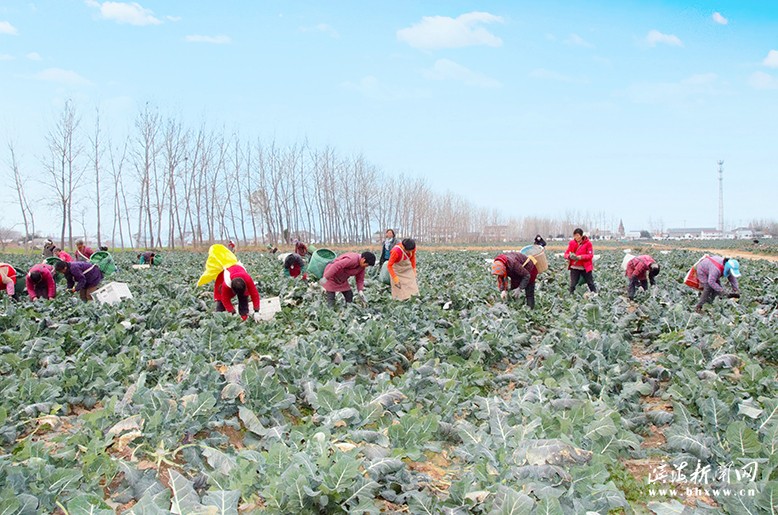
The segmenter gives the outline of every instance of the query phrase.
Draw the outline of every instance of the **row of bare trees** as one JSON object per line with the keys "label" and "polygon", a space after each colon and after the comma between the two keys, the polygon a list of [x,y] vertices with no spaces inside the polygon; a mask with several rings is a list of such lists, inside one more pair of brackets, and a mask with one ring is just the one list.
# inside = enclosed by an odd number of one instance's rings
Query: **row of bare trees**
{"label": "row of bare trees", "polygon": [[163,117],[157,109],[147,103],[139,112],[128,137],[113,139],[103,130],[97,110],[91,129],[85,130],[82,117],[71,101],[67,103],[46,137],[47,153],[39,159],[40,166],[22,173],[12,142],[9,146],[11,167],[26,234],[35,233],[33,210],[26,193],[27,181],[43,181],[50,204],[40,207],[59,217],[59,244],[73,246],[74,224],[80,223],[82,235],[91,230],[98,245],[106,243],[120,248],[204,246],[212,242],[232,239],[251,245],[289,243],[293,238],[330,243],[358,243],[370,241],[389,226],[402,235],[415,237],[421,241],[447,243],[484,241],[495,236],[484,227],[502,227],[500,239],[554,234],[571,229],[572,223],[536,218],[505,220],[500,213],[477,207],[457,195],[436,193],[424,179],[388,175],[360,154],[347,156],[330,147],[314,148],[306,142],[282,146],[273,141],[244,138],[240,134],[220,132],[206,126],[186,127],[179,119]]}

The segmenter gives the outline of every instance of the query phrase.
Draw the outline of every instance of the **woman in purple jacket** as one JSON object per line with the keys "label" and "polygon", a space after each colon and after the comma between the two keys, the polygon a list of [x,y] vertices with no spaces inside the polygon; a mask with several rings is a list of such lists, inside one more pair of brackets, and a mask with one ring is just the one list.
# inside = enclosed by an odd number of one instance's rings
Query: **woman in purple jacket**
{"label": "woman in purple jacket", "polygon": [[102,272],[97,265],[89,262],[76,261],[71,263],[60,261],[55,266],[56,271],[64,274],[67,281],[67,288],[74,292],[78,292],[82,301],[87,301],[92,300],[91,294],[98,288],[103,276]]}
{"label": "woman in purple jacket", "polygon": [[726,295],[732,298],[740,298],[738,279],[741,274],[739,268],[739,262],[734,259],[726,258],[719,256],[707,256],[699,262],[696,268],[697,272],[697,277],[703,289],[696,307],[696,312],[701,313],[703,305],[712,301],[718,295],[722,296],[725,295],[724,289],[719,282],[722,277],[727,278],[733,291]]}

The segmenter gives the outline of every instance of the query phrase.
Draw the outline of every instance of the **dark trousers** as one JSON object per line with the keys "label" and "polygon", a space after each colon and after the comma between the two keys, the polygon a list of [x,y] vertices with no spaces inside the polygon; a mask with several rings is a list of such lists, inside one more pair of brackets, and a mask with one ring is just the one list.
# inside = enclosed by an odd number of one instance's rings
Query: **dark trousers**
{"label": "dark trousers", "polygon": [[99,285],[95,285],[97,286],[88,287],[82,288],[84,289],[79,290],[79,295],[82,301],[86,302],[89,301],[93,300],[91,294],[96,290],[97,290]]}
{"label": "dark trousers", "polygon": [[587,272],[583,270],[576,269],[570,268],[570,285],[569,290],[571,294],[574,293],[575,290],[581,277],[583,277],[591,292],[596,292],[596,288],[593,277],[593,272],[591,271]]}
{"label": "dark trousers", "polygon": [[34,292],[36,298],[48,299],[48,287],[42,280],[40,283],[34,286]]}
{"label": "dark trousers", "polygon": [[628,296],[630,300],[634,299],[638,286],[642,287],[644,291],[648,289],[648,280],[642,280],[634,276],[629,282],[628,291]]}
{"label": "dark trousers", "polygon": [[[334,306],[335,300],[336,292],[326,291],[326,301],[329,306]],[[341,292],[342,293],[346,303],[351,303],[353,300],[353,291],[350,289],[345,291]]]}
{"label": "dark trousers", "polygon": [[[247,295],[236,295],[238,302],[238,313],[242,316],[247,316],[249,312],[249,299]],[[216,312],[223,312],[227,310],[221,301],[216,301]]]}
{"label": "dark trousers", "polygon": [[526,300],[526,304],[530,309],[534,309],[535,305],[535,278],[533,278],[527,286],[525,290]]}
{"label": "dark trousers", "polygon": [[712,302],[718,293],[717,291],[713,289],[709,284],[705,284],[696,306],[697,309],[701,309],[704,304]]}

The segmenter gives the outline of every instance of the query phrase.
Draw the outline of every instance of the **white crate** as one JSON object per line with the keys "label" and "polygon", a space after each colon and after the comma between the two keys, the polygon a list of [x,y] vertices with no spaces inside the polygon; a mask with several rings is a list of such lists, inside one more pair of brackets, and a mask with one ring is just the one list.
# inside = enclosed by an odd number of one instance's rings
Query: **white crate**
{"label": "white crate", "polygon": [[281,311],[280,297],[272,297],[270,298],[261,298],[260,304],[259,317],[263,320],[271,320],[276,313]]}
{"label": "white crate", "polygon": [[148,264],[134,264],[133,263],[132,268],[137,270],[140,269],[148,269],[152,266]]}
{"label": "white crate", "polygon": [[133,298],[128,286],[126,283],[113,282],[93,292],[92,296],[97,302],[102,303],[115,304],[126,298]]}

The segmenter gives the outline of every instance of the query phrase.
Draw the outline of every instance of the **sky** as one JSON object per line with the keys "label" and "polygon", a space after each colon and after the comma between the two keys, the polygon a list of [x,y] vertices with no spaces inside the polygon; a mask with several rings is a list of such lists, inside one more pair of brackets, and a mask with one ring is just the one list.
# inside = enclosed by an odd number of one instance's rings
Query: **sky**
{"label": "sky", "polygon": [[[775,202],[778,177],[778,2],[761,0],[691,1],[506,1],[340,0],[336,2],[263,0],[199,1],[1,0],[0,5],[0,177],[5,178],[0,226],[20,221],[8,183],[8,141],[13,141],[23,172],[36,182],[46,150],[45,138],[70,98],[86,122],[97,108],[110,133],[127,131],[146,102],[197,127],[204,120],[211,126],[290,144],[306,139],[315,147],[331,146],[344,155],[360,153],[387,174],[423,177],[440,193],[453,192],[482,207],[495,208],[507,216],[560,216],[573,212],[607,213],[633,231],[661,222],[664,227],[716,227],[718,218],[718,161],[723,159],[726,226],[733,227],[757,218],[778,218]],[[58,222],[44,213],[36,212],[37,226],[54,231]]]}

